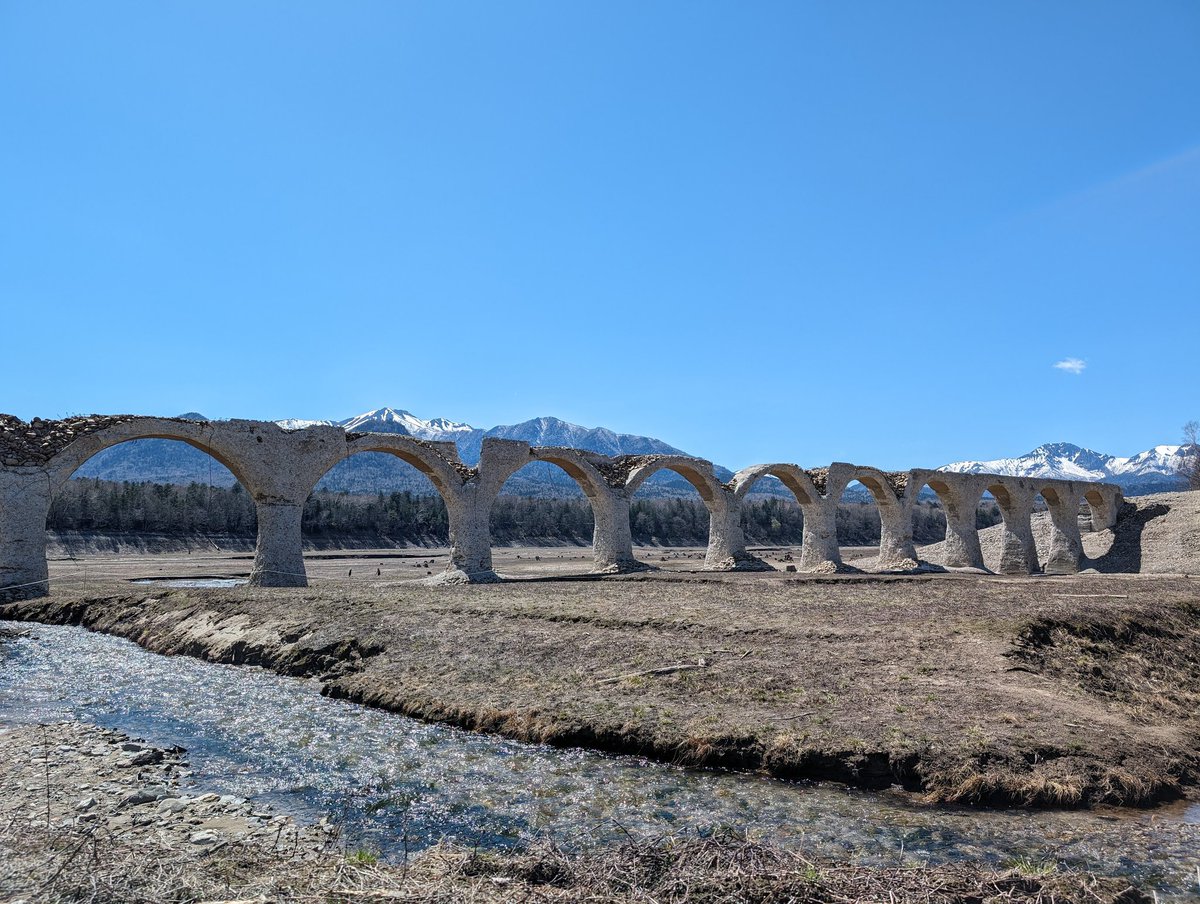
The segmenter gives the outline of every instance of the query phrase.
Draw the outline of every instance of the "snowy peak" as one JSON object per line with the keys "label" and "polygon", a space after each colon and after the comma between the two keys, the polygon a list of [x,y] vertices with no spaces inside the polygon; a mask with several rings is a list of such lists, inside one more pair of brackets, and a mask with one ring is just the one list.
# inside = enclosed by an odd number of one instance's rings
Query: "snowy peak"
{"label": "snowy peak", "polygon": [[437,418],[428,421],[417,417],[406,411],[385,407],[361,414],[337,423],[348,432],[374,432],[403,434],[426,440],[453,440],[463,435],[476,432],[470,425],[454,422],[443,418]]}
{"label": "snowy peak", "polygon": [[1126,458],[1104,454],[1068,443],[1045,444],[1022,456],[985,461],[964,461],[944,465],[942,470],[961,473],[989,473],[1051,479],[1107,481],[1116,483],[1131,494],[1177,489],[1181,481],[1178,475],[1186,453],[1183,446],[1162,445]]}
{"label": "snowy peak", "polygon": [[275,423],[285,430],[290,431],[299,430],[314,426],[334,426],[335,422],[327,420],[319,420],[290,418],[276,421]]}

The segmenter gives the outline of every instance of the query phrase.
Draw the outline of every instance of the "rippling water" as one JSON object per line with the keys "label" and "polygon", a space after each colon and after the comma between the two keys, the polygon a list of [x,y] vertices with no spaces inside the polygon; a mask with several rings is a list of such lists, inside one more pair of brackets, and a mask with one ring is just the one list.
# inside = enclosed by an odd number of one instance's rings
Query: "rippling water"
{"label": "rippling water", "polygon": [[901,795],[860,792],[839,786],[800,784],[729,772],[681,769],[632,758],[524,744],[442,727],[320,696],[316,683],[282,677],[261,669],[219,665],[149,653],[131,642],[73,628],[0,622],[0,627],[30,631],[29,636],[0,644],[0,722],[35,722],[77,717],[159,743],[187,747],[196,785],[265,801],[304,820],[329,815],[345,822],[354,844],[371,845],[390,857],[449,836],[467,844],[504,845],[539,832],[565,839],[597,839],[733,826],[785,845],[803,844],[806,850],[872,864],[972,859],[1000,865],[1016,860],[1053,860],[1103,873],[1130,875],[1172,896],[1200,895],[1200,807],[1128,813],[1035,813],[918,807]]}

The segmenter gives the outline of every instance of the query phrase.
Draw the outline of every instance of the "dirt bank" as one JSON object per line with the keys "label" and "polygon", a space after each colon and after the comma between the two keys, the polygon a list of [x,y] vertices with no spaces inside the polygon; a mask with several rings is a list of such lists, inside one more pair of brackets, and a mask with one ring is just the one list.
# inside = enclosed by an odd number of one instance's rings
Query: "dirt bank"
{"label": "dirt bank", "polygon": [[714,902],[718,901],[807,902],[849,900],[945,902],[974,901],[1148,902],[1152,899],[1121,880],[1055,871],[1033,864],[998,872],[973,866],[866,868],[807,858],[734,837],[682,838],[596,850],[565,850],[545,843],[521,850],[488,853],[436,846],[403,864],[378,863],[369,851],[346,849],[328,826],[298,827],[288,818],[270,815],[252,801],[209,794],[190,795],[180,788],[184,751],[154,748],[117,733],[77,723],[0,729],[0,902],[49,902],[110,901],[179,904],[186,902],[394,901],[557,902]]}
{"label": "dirt bank", "polygon": [[638,753],[666,761],[760,769],[781,777],[829,779],[874,789],[897,784],[937,802],[1030,806],[1144,805],[1183,795],[1200,771],[1200,583],[1182,578],[1093,577],[1012,579],[968,577],[794,579],[783,575],[728,575],[703,578],[662,575],[639,579],[440,588],[411,583],[376,586],[330,582],[305,590],[148,590],[117,585],[0,606],[0,617],[78,624],[132,639],[155,652],[266,666],[287,674],[319,677],[325,693],[426,719],[533,741]]}

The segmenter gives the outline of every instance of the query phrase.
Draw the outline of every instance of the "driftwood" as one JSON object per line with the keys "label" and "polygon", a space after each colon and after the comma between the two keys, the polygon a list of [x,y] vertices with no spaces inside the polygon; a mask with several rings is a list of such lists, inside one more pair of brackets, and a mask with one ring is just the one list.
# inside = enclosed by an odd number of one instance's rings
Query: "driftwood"
{"label": "driftwood", "polygon": [[613,683],[630,678],[663,675],[684,671],[700,669],[704,667],[697,664],[680,664],[652,669],[597,680],[596,684],[604,684]]}

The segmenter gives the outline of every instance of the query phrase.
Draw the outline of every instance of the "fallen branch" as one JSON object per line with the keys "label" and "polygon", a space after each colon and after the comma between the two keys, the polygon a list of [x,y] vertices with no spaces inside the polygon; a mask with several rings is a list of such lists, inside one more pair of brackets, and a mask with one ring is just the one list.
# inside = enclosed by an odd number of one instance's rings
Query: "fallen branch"
{"label": "fallen branch", "polygon": [[817,710],[809,710],[789,716],[781,718],[780,721],[790,721],[794,720],[815,714]]}
{"label": "fallen branch", "polygon": [[626,679],[640,677],[664,675],[683,671],[700,669],[702,666],[695,664],[680,664],[671,666],[656,668],[598,680],[596,684],[605,684],[618,682]]}

